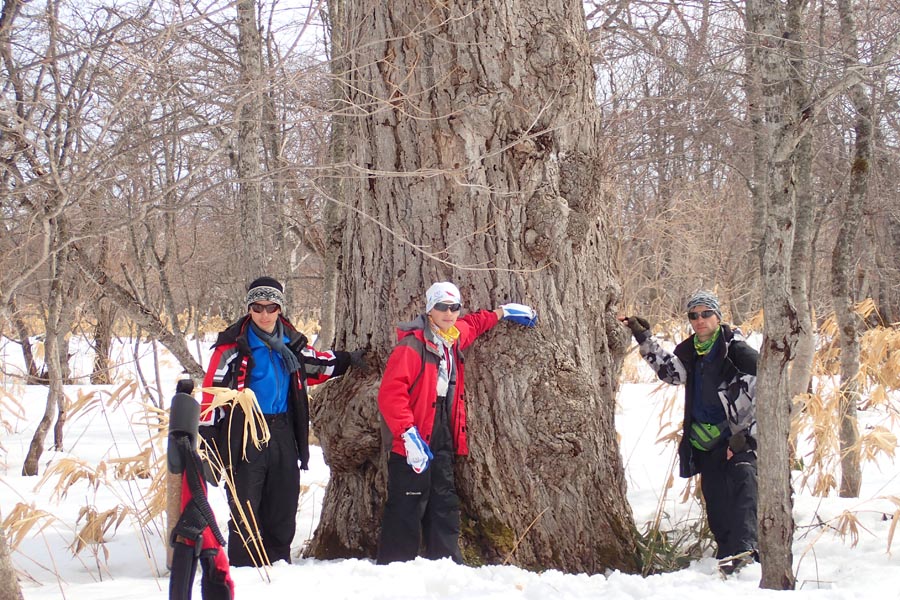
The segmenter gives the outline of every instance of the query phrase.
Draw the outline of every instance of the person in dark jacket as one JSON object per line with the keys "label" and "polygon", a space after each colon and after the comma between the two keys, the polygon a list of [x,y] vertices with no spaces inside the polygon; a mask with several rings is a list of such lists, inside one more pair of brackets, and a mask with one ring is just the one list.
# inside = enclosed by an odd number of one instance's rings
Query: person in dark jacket
{"label": "person in dark jacket", "polygon": [[464,365],[462,353],[479,336],[492,328],[503,318],[528,327],[536,326],[537,315],[530,307],[519,304],[506,304],[492,311],[481,310],[459,317],[462,305],[459,289],[450,282],[434,283],[427,291],[425,313],[412,322],[399,325],[397,333],[399,342],[389,357],[378,394],[378,402],[390,447],[388,462],[388,494],[383,516],[377,559],[379,564],[415,559],[424,537],[425,558],[433,559],[449,557],[459,563],[463,562],[458,543],[460,529],[459,499],[456,492],[453,471],[454,455],[468,455],[465,403],[463,399]]}
{"label": "person in dark jacket", "polygon": [[282,560],[291,563],[290,546],[294,536],[300,486],[300,469],[308,470],[309,452],[308,442],[309,412],[307,387],[346,373],[351,364],[362,365],[362,352],[316,351],[284,315],[284,287],[272,277],[261,277],[250,283],[245,300],[246,314],[218,335],[203,384],[203,388],[218,387],[253,391],[270,432],[270,439],[259,448],[248,442],[244,448],[243,432],[245,413],[239,405],[211,409],[214,395],[206,391],[202,394],[200,431],[211,452],[219,453],[225,472],[234,486],[226,486],[231,514],[227,547],[231,566],[263,566]]}
{"label": "person in dark jacket", "polygon": [[724,561],[740,556],[736,561],[758,560],[757,545],[757,449],[755,408],[758,352],[747,344],[739,330],[723,323],[719,300],[713,292],[700,289],[687,302],[687,316],[695,333],[675,347],[673,353],[663,349],[651,335],[649,322],[640,317],[622,317],[622,321],[632,332],[642,356],[661,380],[669,384],[686,386],[682,440],[679,445],[680,475],[686,477],[701,474],[701,490],[706,506],[708,521],[717,545],[717,558]]}

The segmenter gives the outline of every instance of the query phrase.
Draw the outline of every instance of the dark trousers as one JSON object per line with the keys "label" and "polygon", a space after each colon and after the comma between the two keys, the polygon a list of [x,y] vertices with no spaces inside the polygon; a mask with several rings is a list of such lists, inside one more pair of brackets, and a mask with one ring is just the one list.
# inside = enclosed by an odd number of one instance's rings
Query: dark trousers
{"label": "dark trousers", "polygon": [[757,530],[757,471],[756,458],[753,452],[745,452],[734,455],[730,460],[726,460],[726,447],[707,452],[695,451],[694,458],[701,475],[701,489],[706,506],[707,518],[717,545],[717,558],[724,558],[744,551],[758,549]]}
{"label": "dark trousers", "polygon": [[458,543],[460,528],[459,500],[455,487],[453,471],[453,452],[449,449],[437,451],[427,470],[417,475],[407,463],[406,457],[392,452],[388,460],[388,495],[383,517],[377,557],[377,564],[412,560],[418,555],[420,546],[424,540],[424,558],[435,559],[449,557],[458,563],[463,563]]}
{"label": "dark trousers", "polygon": [[[285,415],[267,419],[272,437],[268,444],[257,450],[250,445],[247,451],[247,461],[240,460],[240,455],[235,456],[233,477],[235,490],[233,495],[229,490],[228,497],[231,516],[227,548],[229,561],[232,566],[258,566],[273,563],[281,559],[291,563],[290,548],[296,530],[296,515],[298,507],[300,478],[297,450],[292,427]],[[244,522],[236,504],[240,505],[244,517],[249,523]]]}

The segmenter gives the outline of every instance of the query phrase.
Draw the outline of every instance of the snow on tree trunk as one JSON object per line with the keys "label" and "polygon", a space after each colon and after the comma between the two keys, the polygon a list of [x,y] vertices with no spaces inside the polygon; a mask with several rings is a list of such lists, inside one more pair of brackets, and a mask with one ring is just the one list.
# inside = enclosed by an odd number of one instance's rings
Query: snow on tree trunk
{"label": "snow on tree trunk", "polygon": [[636,569],[635,541],[614,424],[617,377],[626,338],[615,317],[619,290],[612,271],[602,149],[582,7],[576,0],[458,2],[447,5],[412,0],[402,2],[348,1],[341,23],[349,68],[343,81],[353,116],[345,120],[346,156],[354,177],[343,185],[351,211],[343,229],[336,312],[337,348],[371,347],[372,370],[367,377],[353,375],[314,394],[313,421],[332,473],[319,526],[307,552],[316,557],[374,556],[387,477],[375,401],[381,373],[395,341],[395,325],[424,311],[424,290],[435,280],[452,280],[460,286],[467,311],[512,301],[533,304],[542,316],[535,331],[502,322],[466,352],[466,394],[470,455],[457,463],[457,484],[462,501],[464,554],[470,563],[509,561],[520,566],[590,572]]}

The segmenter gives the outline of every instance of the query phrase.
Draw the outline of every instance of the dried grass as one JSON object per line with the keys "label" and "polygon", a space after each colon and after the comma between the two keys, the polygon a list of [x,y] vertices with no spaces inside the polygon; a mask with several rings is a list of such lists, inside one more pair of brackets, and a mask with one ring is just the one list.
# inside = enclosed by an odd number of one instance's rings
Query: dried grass
{"label": "dried grass", "polygon": [[84,521],[84,524],[77,534],[69,549],[77,556],[86,548],[91,548],[95,556],[99,556],[99,551],[103,553],[104,559],[108,561],[110,551],[105,547],[107,533],[112,529],[114,533],[131,511],[129,509],[118,506],[104,511],[99,511],[92,507],[84,506],[80,511],[75,525]]}
{"label": "dried grass", "polygon": [[[247,443],[252,443],[257,449],[270,440],[271,435],[263,413],[260,408],[253,391],[249,387],[239,391],[227,388],[209,387],[201,390],[202,392],[212,394],[214,397],[208,408],[202,413],[201,419],[220,407],[230,407],[240,406],[245,417],[242,427],[242,457],[246,458]],[[229,410],[229,421],[227,425],[229,431],[233,431],[231,421],[234,417],[236,411]]]}
{"label": "dried grass", "polygon": [[[228,407],[228,422],[223,425],[230,431],[235,430],[231,421],[236,413],[234,406],[240,406],[243,411],[244,419],[239,428],[242,432],[241,448],[244,459],[249,442],[258,448],[271,439],[271,433],[252,390],[248,388],[238,391],[225,388],[209,387],[200,391],[214,395],[213,401],[203,414],[204,416],[219,407]],[[249,505],[234,504],[232,517],[244,525],[237,529],[242,543],[253,560],[258,556],[262,557],[265,564],[269,562],[263,543],[256,516]],[[232,470],[229,465],[225,465],[221,454],[218,448],[206,446],[205,440],[200,445],[201,454],[211,465],[214,472],[221,474],[232,498],[237,498],[234,482],[230,474]],[[265,565],[256,565],[258,569]],[[249,531],[249,537],[244,534]]]}
{"label": "dried grass", "polygon": [[107,482],[106,471],[106,463],[102,461],[95,467],[82,460],[76,458],[64,457],[50,464],[37,486],[37,491],[53,480],[55,482],[51,491],[51,498],[58,500],[65,499],[70,489],[81,482],[86,482],[89,489],[96,492],[100,485]]}
{"label": "dried grass", "polygon": [[45,511],[37,509],[33,504],[27,505],[20,502],[16,504],[3,521],[1,527],[6,533],[10,551],[15,551],[24,539],[30,535],[36,535],[41,533],[56,520],[53,515]]}

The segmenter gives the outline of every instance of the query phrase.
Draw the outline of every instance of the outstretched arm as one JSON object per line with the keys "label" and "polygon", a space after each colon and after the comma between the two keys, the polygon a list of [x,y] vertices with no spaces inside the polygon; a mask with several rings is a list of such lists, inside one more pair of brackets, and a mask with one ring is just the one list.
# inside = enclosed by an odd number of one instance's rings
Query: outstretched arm
{"label": "outstretched arm", "polygon": [[674,385],[680,385],[686,382],[687,372],[683,363],[676,355],[661,347],[651,334],[649,322],[641,317],[632,316],[628,317],[618,317],[623,324],[630,329],[639,347],[639,351],[641,355],[654,371],[659,379],[666,383]]}

